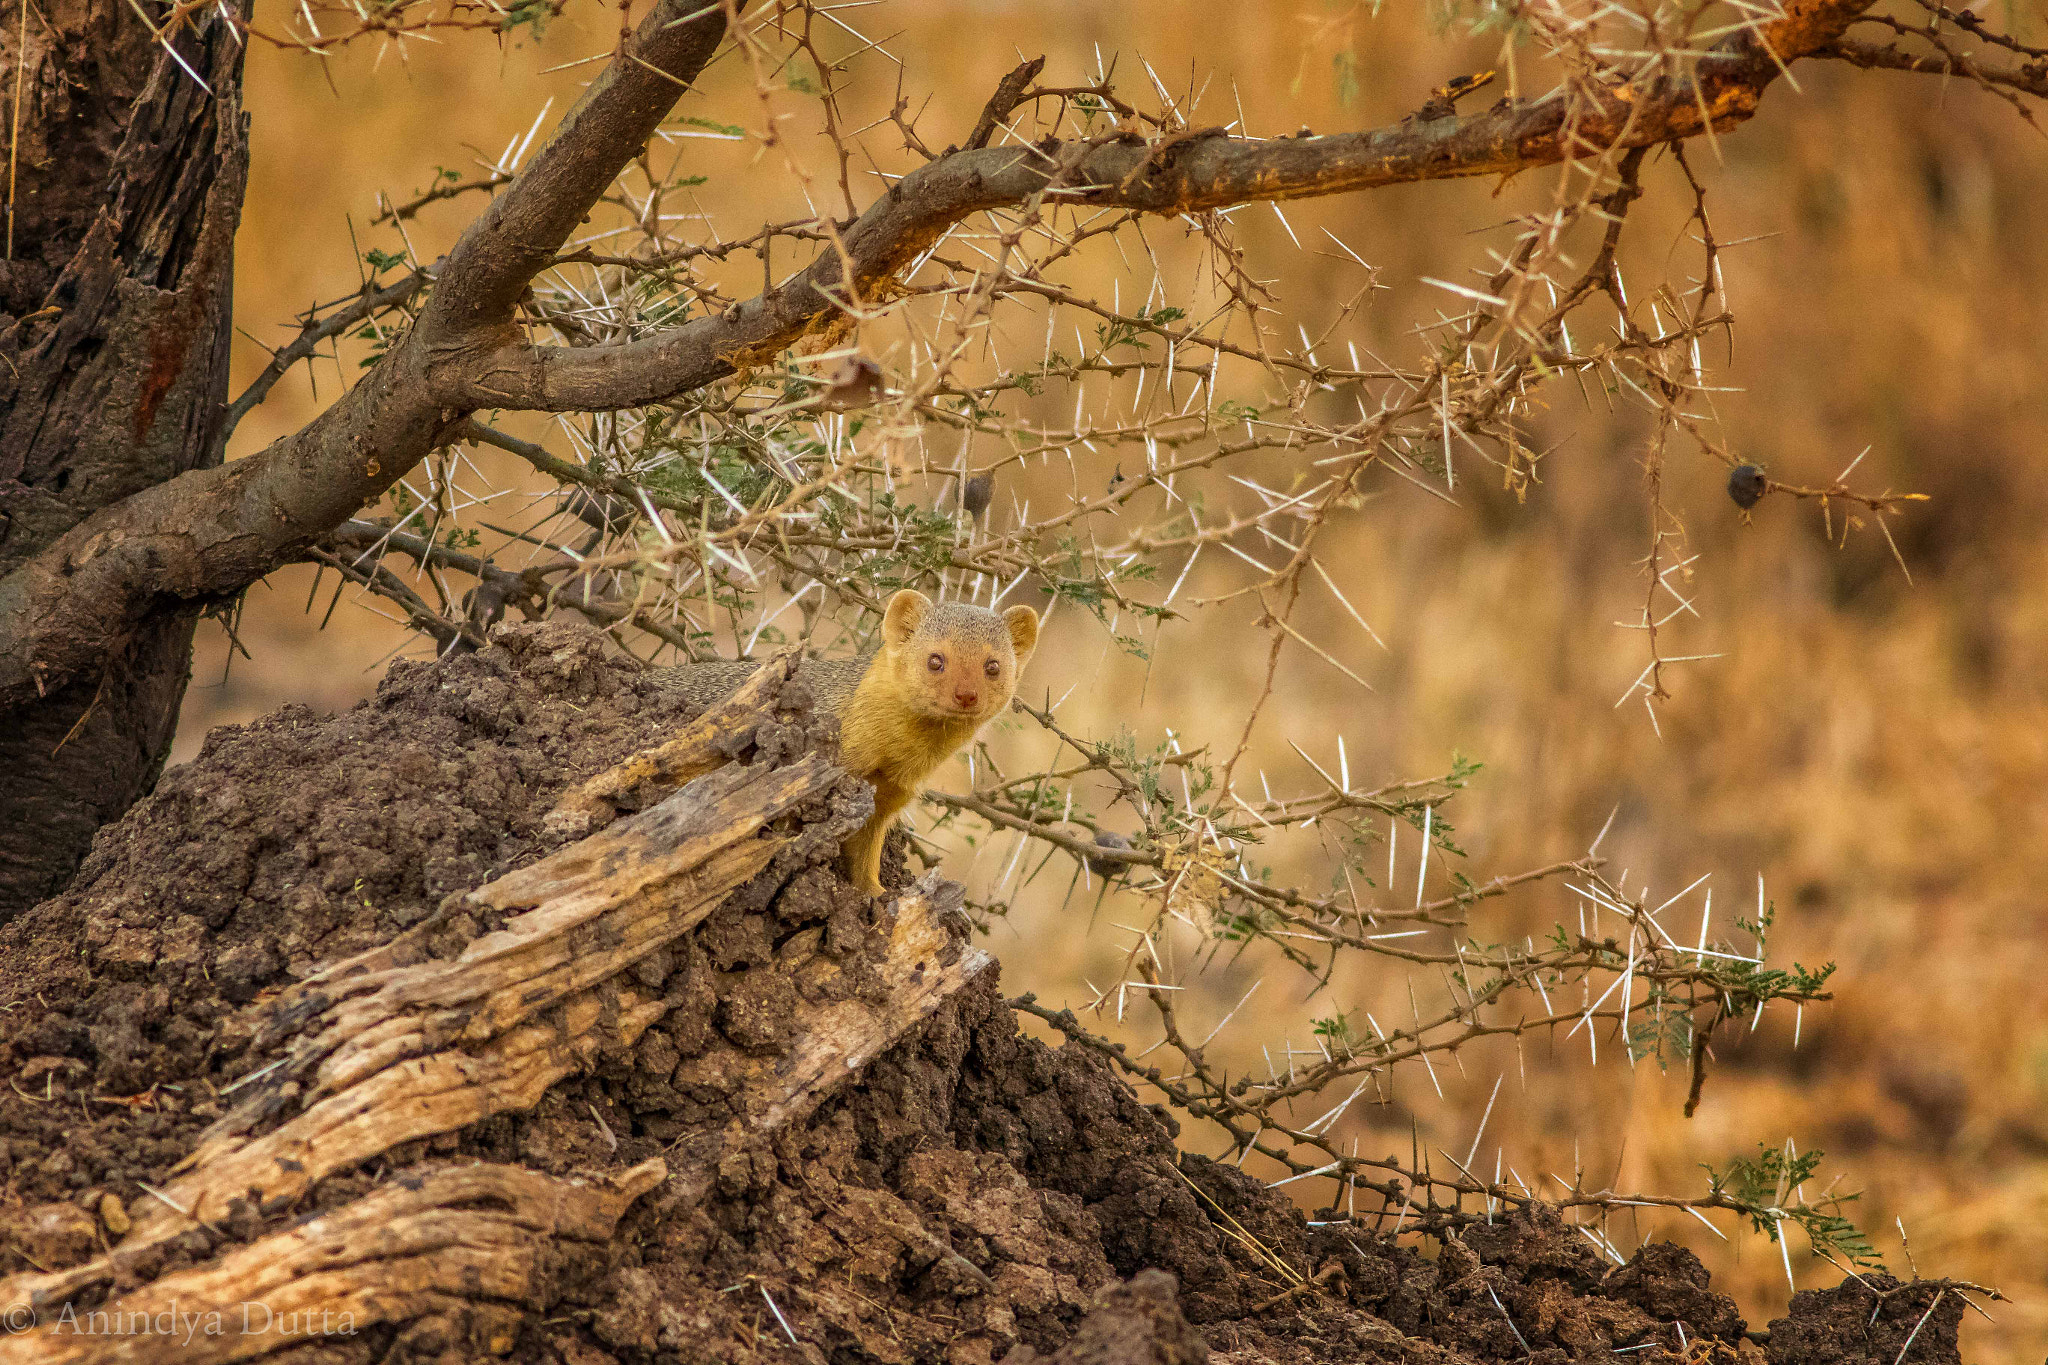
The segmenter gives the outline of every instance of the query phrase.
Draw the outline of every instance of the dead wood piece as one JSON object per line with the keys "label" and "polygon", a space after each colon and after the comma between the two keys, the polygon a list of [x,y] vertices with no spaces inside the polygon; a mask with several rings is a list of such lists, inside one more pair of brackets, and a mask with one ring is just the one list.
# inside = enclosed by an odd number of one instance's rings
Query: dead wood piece
{"label": "dead wood piece", "polygon": [[733,768],[710,774],[654,809],[466,895],[467,905],[505,911],[532,906],[496,932],[479,936],[452,960],[357,976],[338,984],[322,1030],[306,1047],[306,1055],[320,1055],[319,1090],[335,1090],[370,1068],[394,1040],[376,1033],[404,1013],[428,1008],[418,1031],[428,1044],[489,1039],[571,994],[616,973],[696,924],[729,892],[754,874],[785,841],[755,837],[768,822],[830,788],[843,773],[835,764],[815,755],[781,768]]}
{"label": "dead wood piece", "polygon": [[[454,1051],[397,1065],[318,1104],[272,1134],[241,1147],[202,1148],[196,1168],[154,1198],[154,1207],[135,1209],[137,1230],[110,1254],[69,1270],[0,1279],[0,1315],[28,1312],[54,1322],[69,1299],[95,1286],[144,1278],[141,1268],[165,1241],[226,1214],[230,1198],[253,1197],[265,1213],[281,1211],[322,1176],[412,1139],[457,1128],[493,1113],[531,1107],[554,1081],[585,1064],[604,1022],[620,1045],[630,1045],[668,1006],[623,989],[608,999],[599,990],[586,991],[554,1012],[559,1024],[523,1025],[475,1055]],[[675,1174],[686,1198],[700,1197],[713,1186],[723,1157],[739,1147],[803,1120],[984,971],[993,959],[984,951],[957,943],[945,924],[960,904],[960,887],[932,877],[894,904],[889,946],[874,970],[881,989],[855,999],[800,1005],[792,1044],[778,1057],[748,1058],[735,1069],[742,1078],[732,1106],[740,1121],[685,1138],[675,1146]],[[434,1311],[437,1305],[420,1298],[408,1313]],[[363,1223],[373,1227],[392,1216],[387,1211]],[[723,1077],[736,1074],[728,1056]]]}
{"label": "dead wood piece", "polygon": [[[882,991],[863,993],[863,997],[800,1005],[791,1045],[779,1055],[747,1058],[738,1063],[741,1084],[733,1106],[754,1133],[771,1132],[808,1116],[848,1078],[886,1051],[994,961],[985,951],[956,943],[944,922],[961,905],[962,887],[929,873],[913,892],[895,902],[888,952],[873,970]],[[736,1068],[732,1056],[713,1052],[684,1065],[675,1076],[679,1089],[695,1082],[730,1084]]]}
{"label": "dead wood piece", "polygon": [[[599,985],[693,927],[767,863],[784,840],[755,837],[768,821],[832,786],[842,770],[814,755],[783,768],[732,768],[710,774],[654,809],[466,895],[465,904],[499,910],[534,907],[470,943],[456,957],[351,974],[344,969],[316,986],[329,1005],[303,1027],[288,1049],[291,1060],[202,1138],[170,1193],[191,1209],[211,1191],[240,1194],[250,1179],[270,1193],[282,1193],[271,1167],[279,1156],[301,1166],[285,1183],[296,1187],[413,1137],[451,1130],[495,1112],[529,1106],[549,1084],[581,1066],[602,1044],[630,1045],[666,1007],[629,989],[598,991]],[[242,1136],[290,1084],[319,1101],[282,1128],[251,1144]],[[285,1018],[304,1019],[305,1002],[279,998]],[[166,1223],[177,1211],[160,1207],[153,1222]]]}
{"label": "dead wood piece", "polygon": [[1042,72],[1047,60],[1044,55],[1023,62],[1004,77],[983,111],[964,145],[967,149],[979,149],[988,145],[996,130],[1020,104],[1029,85]]}
{"label": "dead wood piece", "polygon": [[[655,808],[450,902],[433,926],[443,934],[454,911],[528,909],[445,960],[430,957],[427,926],[295,986],[268,1006],[275,1028],[258,1039],[265,1046],[283,1043],[284,1057],[250,1086],[234,1110],[204,1133],[166,1189],[133,1211],[133,1229],[115,1251],[78,1267],[0,1282],[0,1302],[54,1303],[130,1270],[150,1248],[223,1214],[232,1198],[252,1197],[262,1207],[287,1205],[328,1173],[354,1166],[406,1141],[456,1130],[493,1114],[532,1107],[552,1083],[587,1066],[605,1049],[629,1047],[669,1008],[665,1000],[609,979],[687,931],[764,866],[788,840],[760,836],[765,824],[833,786],[842,770],[814,755],[782,767],[734,767],[705,776]],[[252,1137],[261,1123],[313,1100],[274,1131]]]}
{"label": "dead wood piece", "polygon": [[[616,1178],[610,1193],[561,1184],[535,1173],[485,1165],[423,1177],[411,1173],[348,1208],[121,1296],[102,1311],[158,1312],[173,1299],[188,1314],[198,1305],[258,1303],[301,1324],[353,1311],[357,1327],[470,1308],[478,1297],[535,1308],[533,1287],[549,1239],[602,1240],[627,1204],[668,1171],[653,1162]],[[138,1214],[139,1230],[109,1255],[72,1270],[0,1280],[0,1314],[32,1313],[41,1324],[61,1323],[68,1301],[94,1286],[145,1279],[145,1252],[226,1212],[228,1198],[254,1196],[265,1213],[280,1212],[321,1175],[414,1138],[537,1101],[548,1085],[585,1061],[574,1051],[608,1019],[615,1037],[628,1045],[668,1006],[622,989],[609,998],[591,989],[556,1009],[557,1024],[522,1025],[475,1055],[455,1051],[396,1065],[318,1104],[273,1134],[239,1149],[215,1152]],[[874,967],[881,990],[799,1007],[793,1044],[779,1057],[747,1059],[733,1107],[741,1120],[685,1139],[675,1147],[674,1176],[686,1198],[707,1193],[728,1153],[807,1117],[987,968],[990,955],[957,942],[945,923],[958,910],[960,887],[931,877],[895,904],[887,949]],[[158,1359],[177,1339],[31,1334],[0,1344],[0,1363]],[[290,1343],[230,1332],[179,1348],[178,1361],[235,1361]]]}
{"label": "dead wood piece", "polygon": [[283,1210],[324,1176],[375,1157],[406,1141],[458,1129],[496,1113],[531,1108],[555,1081],[588,1065],[605,1045],[630,1046],[667,1009],[667,1003],[622,990],[610,998],[594,989],[561,1006],[550,1023],[523,1026],[475,1054],[453,1051],[396,1065],[303,1112],[275,1132],[243,1145],[230,1138],[203,1139],[186,1173],[133,1209],[134,1230],[113,1251],[76,1267],[0,1280],[0,1312],[55,1313],[61,1304],[95,1285],[133,1280],[164,1244],[200,1225],[212,1227],[236,1198],[250,1198],[266,1213]]}
{"label": "dead wood piece", "polygon": [[793,649],[765,662],[735,692],[700,715],[671,740],[640,753],[594,777],[560,798],[543,825],[550,833],[583,835],[608,823],[618,816],[621,798],[636,791],[680,785],[725,763],[735,749],[749,741],[784,683],[790,679],[801,656]]}
{"label": "dead wood piece", "polygon": [[511,1345],[509,1304],[534,1312],[546,1309],[561,1257],[560,1242],[603,1245],[630,1204],[666,1178],[667,1166],[655,1159],[594,1184],[557,1179],[516,1167],[488,1164],[410,1174],[336,1211],[84,1310],[67,1306],[35,1313],[35,1326],[0,1340],[0,1361],[8,1365],[83,1365],[87,1362],[177,1361],[179,1365],[205,1365],[242,1360],[325,1337],[345,1338],[374,1325],[479,1307],[504,1335],[502,1342],[478,1342],[484,1350]]}

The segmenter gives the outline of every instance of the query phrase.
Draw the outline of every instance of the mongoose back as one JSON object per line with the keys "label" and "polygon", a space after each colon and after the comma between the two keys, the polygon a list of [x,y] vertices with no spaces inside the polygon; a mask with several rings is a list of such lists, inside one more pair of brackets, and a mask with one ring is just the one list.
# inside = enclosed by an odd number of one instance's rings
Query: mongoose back
{"label": "mongoose back", "polygon": [[[867,823],[841,846],[847,877],[869,894],[881,894],[879,871],[883,842],[893,820],[919,793],[927,776],[969,741],[985,722],[1006,708],[1037,641],[1039,619],[1031,608],[1018,605],[1001,613],[955,602],[934,604],[921,593],[907,589],[895,593],[885,607],[881,645],[874,653],[851,659],[806,662],[803,674],[819,704],[831,710],[840,721],[842,761],[848,771],[873,785],[876,809]],[[699,705],[709,705],[734,691],[758,666],[743,662],[709,662],[662,669],[655,676],[664,687]]]}

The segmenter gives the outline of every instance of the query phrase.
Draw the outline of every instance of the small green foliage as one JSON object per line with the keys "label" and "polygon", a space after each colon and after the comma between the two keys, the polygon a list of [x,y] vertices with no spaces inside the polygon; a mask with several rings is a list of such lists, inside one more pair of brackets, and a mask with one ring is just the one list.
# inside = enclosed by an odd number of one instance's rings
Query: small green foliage
{"label": "small green foliage", "polygon": [[744,506],[775,480],[772,473],[730,447],[721,445],[712,448],[709,458],[699,462],[676,460],[639,471],[638,480],[650,488],[676,500],[709,505],[714,502],[730,511],[732,506],[713,487],[714,483]]}
{"label": "small green foliage", "polygon": [[1831,961],[1811,970],[1796,962],[1788,970],[1764,965],[1771,928],[1775,918],[1775,903],[1770,903],[1756,921],[1738,916],[1736,927],[1756,939],[1754,959],[1726,956],[1703,958],[1702,967],[1720,993],[1723,1011],[1731,1018],[1748,1018],[1772,998],[1813,999],[1822,997],[1825,985],[1838,967]]}
{"label": "small green foliage", "polygon": [[1186,317],[1184,310],[1166,305],[1147,314],[1141,310],[1134,318],[1118,318],[1097,326],[1098,352],[1105,353],[1119,347],[1149,349],[1147,322],[1157,328]]}
{"label": "small green foliage", "polygon": [[1660,985],[1651,986],[1647,1003],[1648,1013],[1635,1019],[1628,1027],[1625,1042],[1632,1060],[1641,1060],[1654,1058],[1662,1068],[1674,1061],[1684,1061],[1690,1058],[1695,1039],[1695,1030],[1689,1010]]}
{"label": "small green foliage", "polygon": [[1231,912],[1219,914],[1215,917],[1215,937],[1222,941],[1244,944],[1269,933],[1280,925],[1272,911],[1262,906],[1239,904]]}
{"label": "small green foliage", "polygon": [[1801,1194],[1802,1186],[1814,1176],[1825,1153],[1817,1149],[1795,1154],[1786,1146],[1759,1145],[1758,1156],[1734,1159],[1724,1171],[1705,1164],[1713,1194],[1730,1200],[1750,1219],[1754,1228],[1777,1242],[1782,1222],[1794,1222],[1805,1231],[1816,1253],[1839,1253],[1860,1267],[1881,1271],[1885,1264],[1866,1235],[1839,1210],[1860,1195],[1827,1195],[1817,1203],[1808,1202]]}
{"label": "small green foliage", "polygon": [[394,253],[372,248],[364,253],[364,260],[371,267],[373,275],[404,265],[407,258],[401,253]]}
{"label": "small green foliage", "polygon": [[[1062,536],[1058,543],[1058,563],[1047,567],[1047,587],[1055,597],[1086,609],[1107,627],[1112,625],[1112,607],[1120,617],[1126,615],[1145,620],[1162,620],[1174,615],[1169,609],[1132,599],[1114,591],[1118,583],[1150,582],[1157,577],[1157,564],[1135,559],[1122,564],[1096,559],[1075,536]],[[1112,638],[1122,651],[1140,659],[1149,657],[1149,648],[1141,637],[1112,630]]]}
{"label": "small green foliage", "polygon": [[1324,1040],[1327,1046],[1334,1052],[1349,1056],[1361,1050],[1362,1040],[1358,1037],[1349,1012],[1340,1011],[1331,1016],[1317,1019],[1313,1022],[1312,1032]]}
{"label": "small green foliage", "polygon": [[701,116],[683,116],[674,121],[683,125],[714,133],[724,137],[737,139],[744,135],[744,129],[739,125],[727,124]]}
{"label": "small green foliage", "polygon": [[547,24],[558,12],[557,5],[550,0],[516,0],[508,6],[498,25],[500,33],[508,33],[522,26],[527,27],[537,41],[544,33]]}
{"label": "small green foliage", "polygon": [[1361,90],[1357,55],[1347,47],[1332,55],[1334,88],[1340,105],[1349,108],[1357,99]]}
{"label": "small green foliage", "polygon": [[1507,34],[1518,44],[1530,38],[1530,28],[1516,0],[1431,0],[1430,15],[1432,26],[1439,34],[1446,33],[1455,25],[1462,24],[1472,36],[1477,37],[1496,32]]}

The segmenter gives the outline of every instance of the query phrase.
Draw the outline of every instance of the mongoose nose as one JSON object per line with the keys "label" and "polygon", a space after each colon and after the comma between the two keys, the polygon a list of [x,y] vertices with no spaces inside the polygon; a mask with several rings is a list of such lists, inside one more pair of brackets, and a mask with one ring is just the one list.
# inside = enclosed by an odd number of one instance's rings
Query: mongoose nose
{"label": "mongoose nose", "polygon": [[973,708],[978,702],[978,691],[973,689],[956,689],[954,693],[954,700],[957,706],[963,709]]}

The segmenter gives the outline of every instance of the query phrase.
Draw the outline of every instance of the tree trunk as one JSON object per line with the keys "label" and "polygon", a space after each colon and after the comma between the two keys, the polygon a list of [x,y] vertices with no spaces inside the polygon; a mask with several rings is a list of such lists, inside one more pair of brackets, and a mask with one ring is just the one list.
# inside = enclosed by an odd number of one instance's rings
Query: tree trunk
{"label": "tree trunk", "polygon": [[[11,121],[19,101],[6,257],[0,269],[0,576],[36,554],[94,512],[145,488],[219,461],[213,447],[224,404],[232,308],[232,245],[246,183],[247,149],[240,93],[242,45],[211,7],[157,44],[125,0],[47,0],[9,17],[0,40],[0,107]],[[0,922],[64,886],[97,831],[149,790],[167,752],[188,674],[196,606],[167,598],[99,671],[70,680],[0,720]]]}

